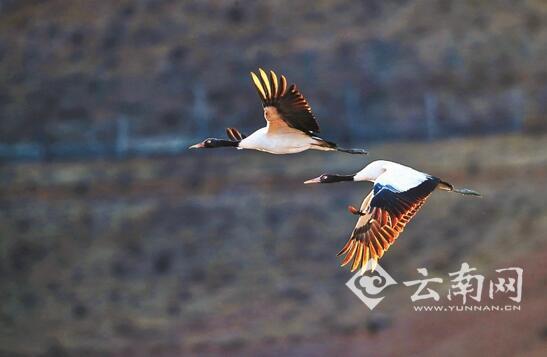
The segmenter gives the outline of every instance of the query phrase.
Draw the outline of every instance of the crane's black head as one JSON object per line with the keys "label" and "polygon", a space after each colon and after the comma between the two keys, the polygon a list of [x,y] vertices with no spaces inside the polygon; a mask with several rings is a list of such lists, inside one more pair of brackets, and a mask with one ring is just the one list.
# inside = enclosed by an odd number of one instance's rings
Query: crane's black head
{"label": "crane's black head", "polygon": [[322,174],[322,175],[316,178],[308,180],[304,182],[305,184],[320,183],[331,183],[347,181],[353,181],[354,177],[354,175],[348,175],[326,174]]}
{"label": "crane's black head", "polygon": [[190,146],[189,149],[202,148],[208,148],[227,147],[235,147],[239,146],[237,141],[233,141],[221,139],[211,138],[207,138],[209,139],[206,139],[200,143]]}

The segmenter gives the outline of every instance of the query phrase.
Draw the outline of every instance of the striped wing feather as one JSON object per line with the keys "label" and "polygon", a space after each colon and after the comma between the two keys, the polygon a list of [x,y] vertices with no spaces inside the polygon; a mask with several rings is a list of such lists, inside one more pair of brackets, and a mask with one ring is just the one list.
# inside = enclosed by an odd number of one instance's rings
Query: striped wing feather
{"label": "striped wing feather", "polygon": [[345,255],[340,266],[345,266],[353,260],[351,267],[352,272],[360,268],[364,270],[369,259],[373,259],[373,267],[395,241],[403,231],[406,225],[415,215],[425,202],[430,193],[434,190],[436,183],[427,185],[425,189],[421,189],[421,195],[411,191],[402,194],[390,193],[390,195],[394,195],[395,199],[389,207],[381,207],[375,206],[375,199],[373,191],[369,194],[362,203],[361,210],[365,214],[360,217],[350,238],[338,255]]}
{"label": "striped wing feather", "polygon": [[263,70],[259,69],[258,75],[251,71],[251,78],[265,109],[265,119],[274,128],[278,128],[280,123],[275,122],[282,121],[283,125],[311,134],[319,133],[320,129],[308,103],[304,97],[298,90],[294,84],[287,88],[287,81],[284,75],[281,75],[279,81],[276,73],[270,70],[269,75]]}

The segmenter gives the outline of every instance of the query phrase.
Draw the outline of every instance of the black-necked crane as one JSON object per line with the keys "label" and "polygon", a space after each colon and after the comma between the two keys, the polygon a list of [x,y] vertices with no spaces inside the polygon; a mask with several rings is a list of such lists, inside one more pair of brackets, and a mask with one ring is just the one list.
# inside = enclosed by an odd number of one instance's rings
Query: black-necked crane
{"label": "black-necked crane", "polygon": [[365,168],[353,175],[345,175],[325,174],[305,182],[306,184],[315,183],[330,183],[348,181],[368,181],[373,182],[373,189],[365,198],[359,210],[352,206],[347,207],[351,213],[360,216],[349,240],[338,254],[344,256],[341,266],[345,266],[353,260],[351,267],[352,272],[359,268],[364,271],[369,267],[373,270],[378,261],[403,231],[406,225],[423,205],[430,194],[436,189],[468,195],[481,196],[473,190],[456,188],[452,185],[438,178],[403,165],[389,161],[379,160],[368,164]]}
{"label": "black-necked crane", "polygon": [[207,139],[200,143],[190,146],[190,148],[202,148],[235,147],[239,149],[252,149],[275,154],[289,154],[301,152],[306,150],[337,151],[355,154],[367,154],[364,149],[342,149],[335,143],[325,140],[318,136],[320,129],[307,101],[294,84],[287,87],[287,81],[284,75],[281,75],[279,81],[276,74],[271,70],[268,75],[264,70],[260,69],[258,75],[251,71],[251,78],[262,102],[267,125],[248,136],[244,135],[234,128],[225,129],[230,140],[211,138]]}

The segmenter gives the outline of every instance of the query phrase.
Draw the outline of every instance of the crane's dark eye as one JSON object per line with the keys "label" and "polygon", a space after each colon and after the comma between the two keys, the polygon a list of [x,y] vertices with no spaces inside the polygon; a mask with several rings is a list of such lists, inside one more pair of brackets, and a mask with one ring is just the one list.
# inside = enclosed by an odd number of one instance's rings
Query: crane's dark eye
{"label": "crane's dark eye", "polygon": [[213,142],[211,140],[207,140],[206,142],[207,144],[211,144]]}
{"label": "crane's dark eye", "polygon": [[322,175],[320,179],[322,181],[327,181],[328,179],[328,175]]}

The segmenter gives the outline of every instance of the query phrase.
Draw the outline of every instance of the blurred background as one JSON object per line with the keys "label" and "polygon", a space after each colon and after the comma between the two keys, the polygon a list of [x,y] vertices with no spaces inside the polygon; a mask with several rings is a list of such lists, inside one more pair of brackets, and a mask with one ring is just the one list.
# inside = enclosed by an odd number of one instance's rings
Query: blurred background
{"label": "blurred background", "polygon": [[[547,355],[546,299],[547,161],[547,2],[543,0],[494,0],[238,1],[122,0],[118,1],[0,0],[0,356],[14,356],[287,355],[318,355],[344,353],[350,355]],[[439,291],[448,291],[448,275],[466,262],[488,277],[501,267],[520,266],[525,270],[521,312],[413,312],[410,296],[415,290],[398,286],[386,290],[386,297],[372,313],[344,285],[351,275],[335,256],[350,235],[356,220],[344,210],[348,204],[359,205],[370,184],[304,186],[301,182],[324,172],[352,173],[378,158],[401,162],[484,194],[482,200],[439,192],[433,195],[380,264],[399,282],[418,278],[416,268],[426,267],[431,275],[446,279]],[[369,157],[331,153],[311,153],[281,156],[225,149],[186,151],[187,146],[209,137],[224,137],[224,127],[233,126],[247,134],[264,125],[260,103],[248,75],[259,67],[275,70],[297,84],[312,106],[325,137],[348,146],[368,148]]]}

